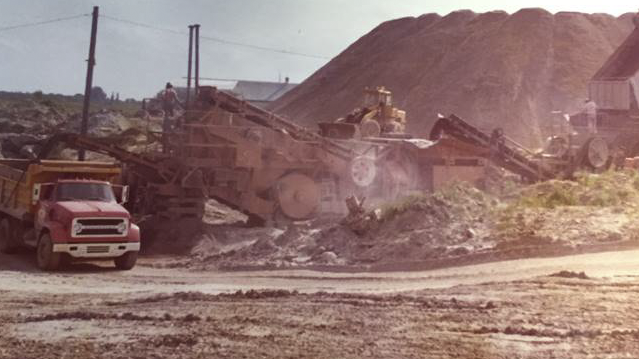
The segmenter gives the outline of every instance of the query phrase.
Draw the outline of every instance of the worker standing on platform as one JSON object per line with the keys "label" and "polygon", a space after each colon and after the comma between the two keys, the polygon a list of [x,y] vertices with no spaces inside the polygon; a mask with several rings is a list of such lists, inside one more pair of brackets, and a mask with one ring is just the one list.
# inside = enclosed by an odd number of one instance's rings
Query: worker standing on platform
{"label": "worker standing on platform", "polygon": [[170,82],[166,82],[165,90],[161,93],[163,109],[165,113],[165,117],[169,117],[169,118],[174,116],[174,110],[176,105],[179,105],[180,107],[184,107],[182,103],[179,99],[177,93]]}
{"label": "worker standing on platform", "polygon": [[595,102],[591,99],[586,99],[584,106],[584,112],[587,118],[588,130],[590,134],[597,134],[597,106]]}
{"label": "worker standing on platform", "polygon": [[175,114],[174,112],[176,104],[183,108],[184,106],[178,97],[177,93],[170,82],[166,82],[165,90],[162,91],[161,96],[162,105],[164,113],[164,116],[162,128],[163,132],[162,136],[163,148],[163,152],[167,153],[168,145],[168,132],[170,132],[172,127],[172,118]]}

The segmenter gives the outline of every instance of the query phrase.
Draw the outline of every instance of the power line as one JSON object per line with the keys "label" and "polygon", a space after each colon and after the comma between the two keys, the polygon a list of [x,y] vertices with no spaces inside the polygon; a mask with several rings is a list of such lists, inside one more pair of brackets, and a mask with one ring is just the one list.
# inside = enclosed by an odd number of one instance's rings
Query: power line
{"label": "power line", "polygon": [[[247,48],[284,54],[319,59],[331,59],[329,57],[298,52],[250,44],[227,40],[215,37],[205,36],[200,36],[201,39],[220,43],[228,45],[243,47]],[[114,17],[106,15],[99,15],[102,17],[114,21],[144,28],[167,32],[179,35],[189,35],[184,31],[180,31],[172,29],[160,27],[148,24]]]}
{"label": "power line", "polygon": [[180,31],[172,29],[159,27],[143,23],[118,18],[106,15],[100,15],[100,17],[110,20],[130,25],[161,31],[168,32],[179,35],[189,35],[184,31]]}
{"label": "power line", "polygon": [[[220,78],[204,77],[200,76],[200,80],[214,81],[223,82],[269,82],[273,82],[275,81],[257,80],[235,79],[229,78]],[[187,77],[182,77],[182,79],[187,79]],[[279,83],[283,83],[280,81],[276,82]]]}
{"label": "power line", "polygon": [[[201,77],[200,75],[200,80],[218,81],[227,82],[232,82],[243,81],[245,80],[237,79],[219,78]],[[187,79],[187,77],[182,77],[183,79]]]}
{"label": "power line", "polygon": [[229,45],[239,46],[254,49],[279,53],[304,57],[320,59],[330,59],[330,57],[309,54],[280,49],[273,48],[254,45],[232,41],[222,39],[213,37],[204,36],[200,36],[201,39],[208,40]]}
{"label": "power line", "polygon": [[[228,40],[209,36],[200,36],[201,39],[220,43],[224,44],[271,52],[317,59],[330,59],[330,57],[280,49]],[[172,29],[160,27],[144,23],[118,18],[107,15],[100,15],[100,17],[110,20],[134,26],[160,31],[162,31],[178,35],[187,35],[186,31],[180,31]],[[78,18],[90,16],[92,14],[80,14],[78,15],[70,16],[35,22],[21,24],[4,27],[0,27],[0,32],[10,30],[37,26],[76,19]]]}
{"label": "power line", "polygon": [[90,16],[90,14],[82,14],[66,17],[64,17],[47,20],[37,22],[27,23],[16,25],[5,27],[0,27],[0,32],[5,31],[21,28],[32,27],[47,24],[65,21],[71,20],[83,17]]}

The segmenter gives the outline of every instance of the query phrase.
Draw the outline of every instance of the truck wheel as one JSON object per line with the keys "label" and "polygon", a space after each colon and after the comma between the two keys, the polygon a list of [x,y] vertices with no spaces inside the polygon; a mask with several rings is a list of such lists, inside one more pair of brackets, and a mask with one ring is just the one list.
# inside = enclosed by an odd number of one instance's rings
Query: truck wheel
{"label": "truck wheel", "polygon": [[61,253],[53,253],[53,244],[50,236],[47,232],[41,236],[41,237],[38,243],[37,250],[37,259],[39,268],[46,271],[53,271],[59,268],[61,257]]}
{"label": "truck wheel", "polygon": [[116,268],[122,270],[128,270],[132,269],[135,265],[138,257],[138,252],[136,251],[129,251],[131,252],[127,252],[119,257],[115,258],[114,261]]}
{"label": "truck wheel", "polygon": [[9,220],[5,218],[0,221],[0,252],[5,253],[14,253],[18,246],[14,237],[13,239],[13,231],[11,231]]}

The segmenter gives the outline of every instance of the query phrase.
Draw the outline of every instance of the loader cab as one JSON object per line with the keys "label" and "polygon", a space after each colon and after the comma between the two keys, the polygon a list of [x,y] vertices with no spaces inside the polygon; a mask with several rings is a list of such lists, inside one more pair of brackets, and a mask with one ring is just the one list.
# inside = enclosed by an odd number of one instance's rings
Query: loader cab
{"label": "loader cab", "polygon": [[392,104],[392,97],[391,92],[385,89],[386,88],[382,86],[372,89],[366,88],[364,92],[364,107],[368,107],[370,108],[379,106],[382,107],[390,107]]}
{"label": "loader cab", "polygon": [[373,90],[373,89],[366,88],[364,92],[364,107],[376,110],[377,112],[376,116],[381,125],[384,125],[386,121],[392,119],[394,116],[392,102],[392,94],[385,87],[381,86]]}

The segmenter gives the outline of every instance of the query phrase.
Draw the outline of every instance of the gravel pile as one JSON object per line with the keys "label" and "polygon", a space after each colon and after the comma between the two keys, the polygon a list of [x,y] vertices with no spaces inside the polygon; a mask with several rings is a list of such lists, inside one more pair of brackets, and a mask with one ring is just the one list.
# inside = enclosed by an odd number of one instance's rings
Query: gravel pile
{"label": "gravel pile", "polygon": [[577,110],[587,95],[587,82],[606,59],[632,30],[632,13],[616,18],[607,14],[558,13],[554,15],[542,9],[524,9],[512,14],[499,11],[478,14],[467,10],[453,12],[443,17],[436,14],[402,18],[383,23],[358,40],[301,84],[278,100],[273,107],[275,111],[307,125],[322,121],[331,121],[348,113],[362,102],[362,88],[383,85],[390,89],[399,108],[407,110],[408,130],[421,135],[428,133],[438,113],[455,113],[486,129],[503,127],[505,132],[528,145],[538,145],[547,134],[552,110],[571,112]]}

